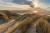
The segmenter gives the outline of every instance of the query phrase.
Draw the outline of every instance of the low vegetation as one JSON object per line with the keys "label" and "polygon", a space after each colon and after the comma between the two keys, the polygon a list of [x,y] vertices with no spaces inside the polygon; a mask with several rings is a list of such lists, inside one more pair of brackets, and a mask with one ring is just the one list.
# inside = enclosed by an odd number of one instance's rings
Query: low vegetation
{"label": "low vegetation", "polygon": [[[15,19],[15,21],[14,21],[8,25],[8,28],[5,24],[4,27],[2,26],[4,29],[2,29],[3,31],[0,30],[0,32],[6,33],[50,33],[50,16],[44,15],[46,16],[42,15],[44,16],[33,14],[25,14],[23,15],[10,13],[4,12],[2,13],[6,14],[7,18],[7,20]],[[34,28],[32,27],[34,27],[34,23],[35,24],[37,25],[35,27],[37,28]],[[3,18],[4,17],[6,19],[4,16],[0,16],[0,19],[2,17]],[[34,29],[36,30],[35,32],[31,32],[33,31],[34,31]],[[1,13],[0,15],[2,15]],[[17,25],[18,23],[18,27]],[[0,28],[1,30],[1,26]],[[31,29],[31,28],[33,28],[33,29]],[[30,29],[32,30],[30,31]],[[8,23],[9,23],[9,22],[8,21]],[[3,22],[3,24],[4,24],[4,23]],[[5,26],[6,26],[6,27],[5,28]],[[10,28],[11,28],[11,29],[10,30]],[[28,32],[28,31],[29,31],[29,32]]]}

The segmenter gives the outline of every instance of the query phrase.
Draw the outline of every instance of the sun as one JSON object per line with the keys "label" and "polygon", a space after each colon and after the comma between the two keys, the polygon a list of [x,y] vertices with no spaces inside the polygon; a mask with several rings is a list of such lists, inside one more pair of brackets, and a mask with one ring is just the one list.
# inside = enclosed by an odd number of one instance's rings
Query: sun
{"label": "sun", "polygon": [[32,0],[32,2],[34,6],[35,7],[39,7],[39,0]]}

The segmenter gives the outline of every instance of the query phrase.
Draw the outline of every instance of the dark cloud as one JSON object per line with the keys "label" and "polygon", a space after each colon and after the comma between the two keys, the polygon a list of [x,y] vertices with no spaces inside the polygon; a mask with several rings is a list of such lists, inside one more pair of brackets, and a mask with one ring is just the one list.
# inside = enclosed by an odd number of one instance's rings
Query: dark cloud
{"label": "dark cloud", "polygon": [[31,4],[31,1],[21,0],[14,0],[11,2],[18,4]]}
{"label": "dark cloud", "polygon": [[0,2],[5,2],[17,4],[22,4],[25,5],[23,4],[28,5],[32,2],[31,1],[23,0],[0,0]]}

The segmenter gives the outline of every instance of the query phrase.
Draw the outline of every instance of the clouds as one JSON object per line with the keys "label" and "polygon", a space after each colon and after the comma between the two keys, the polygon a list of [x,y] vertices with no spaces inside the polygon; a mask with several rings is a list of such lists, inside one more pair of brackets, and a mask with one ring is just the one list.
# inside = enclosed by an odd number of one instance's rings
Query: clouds
{"label": "clouds", "polygon": [[[24,5],[25,4],[26,5],[31,3],[33,1],[31,0],[0,0],[0,6],[9,7],[16,7],[18,3],[18,5]],[[49,4],[50,6],[50,0],[38,0],[39,2],[40,7],[46,8],[46,6],[47,8]]]}
{"label": "clouds", "polygon": [[30,3],[31,3],[31,1],[21,0],[0,0],[0,6],[8,6],[6,7],[13,6],[17,6],[17,4],[22,5],[26,4],[24,5],[26,5]]}
{"label": "clouds", "polygon": [[[24,0],[0,0],[0,3],[5,3],[6,4],[10,3],[17,4],[27,4],[28,3],[32,1],[28,0],[30,1]],[[27,2],[27,3],[26,3],[26,2]]]}
{"label": "clouds", "polygon": [[[0,9],[4,10],[3,9],[6,9],[7,10],[7,9],[10,10],[11,9],[11,10],[22,9],[24,8],[24,9],[27,9],[29,7],[25,5],[21,5],[22,4],[21,2],[18,2],[18,1],[14,3],[14,0],[11,0],[11,1],[10,0],[0,0]],[[17,2],[18,2],[18,3]],[[25,7],[25,8],[24,7]]]}
{"label": "clouds", "polygon": [[16,7],[18,5],[12,2],[14,0],[9,1],[11,0],[0,0],[0,6],[9,7]]}
{"label": "clouds", "polygon": [[0,1],[7,2],[11,2],[13,0],[0,0]]}

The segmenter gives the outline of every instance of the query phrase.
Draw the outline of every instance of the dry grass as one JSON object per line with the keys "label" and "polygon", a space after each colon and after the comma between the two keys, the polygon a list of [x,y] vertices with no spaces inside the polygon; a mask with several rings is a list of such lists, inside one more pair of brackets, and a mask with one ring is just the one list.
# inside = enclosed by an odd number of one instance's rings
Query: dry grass
{"label": "dry grass", "polygon": [[[36,15],[36,14],[24,14],[24,15],[17,15],[19,17],[18,19],[16,18],[16,20],[12,22],[9,22],[3,25],[0,25],[0,26],[2,26],[0,27],[1,30],[0,30],[0,32],[4,32],[4,33],[31,33],[31,31],[27,32],[30,29],[31,26],[33,28],[35,23],[36,24],[36,28],[35,29],[36,29],[36,33],[50,33],[50,23],[49,24],[50,16],[49,17],[47,16]],[[7,18],[9,16],[9,17],[13,17],[11,15],[7,15]],[[31,30],[34,30],[34,29],[31,29]],[[32,32],[32,33],[35,33],[35,32]],[[5,14],[7,14],[6,12]],[[20,18],[19,16],[21,16]],[[3,27],[2,29],[1,27]],[[10,14],[11,14],[11,13]],[[10,19],[10,18],[9,19]],[[21,19],[22,19],[22,20]],[[49,20],[48,19],[49,19]],[[33,24],[33,25],[32,24]],[[2,31],[1,31],[2,30]]]}
{"label": "dry grass", "polygon": [[38,23],[36,28],[37,28],[36,32],[39,33],[50,33],[50,26],[48,22],[49,21],[43,18],[38,21],[40,23]]}

